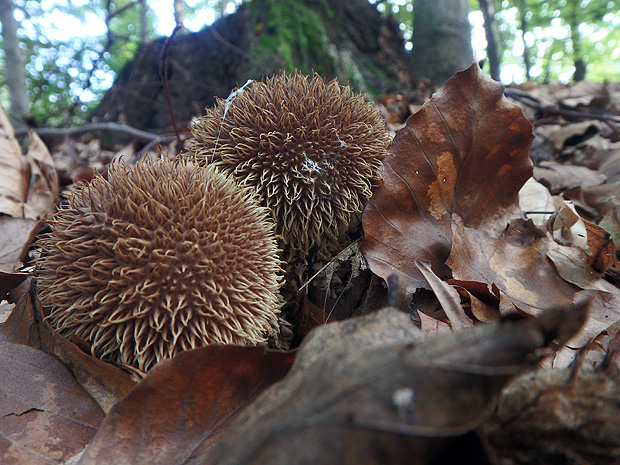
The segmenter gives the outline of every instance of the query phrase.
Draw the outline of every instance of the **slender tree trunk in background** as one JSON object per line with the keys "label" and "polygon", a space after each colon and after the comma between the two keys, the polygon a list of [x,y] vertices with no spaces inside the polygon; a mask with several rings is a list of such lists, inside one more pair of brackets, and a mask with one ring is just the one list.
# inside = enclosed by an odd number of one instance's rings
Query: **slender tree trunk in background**
{"label": "slender tree trunk in background", "polygon": [[175,21],[176,25],[180,25],[182,26],[185,20],[185,5],[184,0],[174,0],[174,13]]}
{"label": "slender tree trunk in background", "polygon": [[12,0],[0,0],[0,21],[2,28],[3,47],[5,55],[5,68],[4,70],[6,82],[10,95],[10,116],[13,124],[17,127],[23,126],[25,118],[29,115],[29,103],[26,89],[24,59],[22,51],[19,46],[20,42],[17,33],[19,26],[13,15],[15,7]]}
{"label": "slender tree trunk in background", "polygon": [[573,63],[574,61],[575,71],[573,75],[573,79],[575,82],[584,80],[586,76],[586,63],[583,52],[581,40],[581,35],[578,28],[579,22],[578,18],[579,2],[568,2],[567,7],[569,8],[568,21],[570,29],[570,37],[572,45]]}
{"label": "slender tree trunk in background", "polygon": [[219,2],[218,0],[216,7],[214,8],[218,11],[219,15],[220,18],[224,16],[226,9],[226,5],[227,7],[228,0],[220,0]]}
{"label": "slender tree trunk in background", "polygon": [[497,27],[495,19],[496,7],[495,0],[479,0],[479,5],[484,17],[484,24],[487,43],[487,53],[490,69],[490,75],[493,80],[500,81],[500,69],[501,55],[499,50],[496,29]]}
{"label": "slender tree trunk in background", "polygon": [[526,32],[528,31],[528,11],[526,4],[526,0],[520,0],[518,3],[518,8],[521,20],[521,25],[523,48],[523,59],[525,67],[525,71],[526,79],[529,80],[531,79],[531,72],[530,51],[525,39]]}
{"label": "slender tree trunk in background", "polygon": [[147,14],[148,6],[145,0],[140,0],[140,12],[141,34],[141,44],[145,44],[148,40],[149,34],[148,27]]}
{"label": "slender tree trunk in background", "polygon": [[468,68],[473,60],[473,53],[471,45],[471,30],[468,18],[468,0],[415,0],[414,7],[414,24],[412,40],[413,44],[411,70],[413,75],[418,78],[426,77],[438,84],[442,84],[456,72]]}

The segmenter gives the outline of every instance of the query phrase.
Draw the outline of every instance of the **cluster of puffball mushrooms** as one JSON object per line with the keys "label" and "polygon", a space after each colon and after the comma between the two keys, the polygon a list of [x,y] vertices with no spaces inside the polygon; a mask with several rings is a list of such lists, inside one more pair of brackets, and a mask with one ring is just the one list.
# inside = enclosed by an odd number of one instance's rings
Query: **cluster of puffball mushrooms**
{"label": "cluster of puffball mushrooms", "polygon": [[281,288],[290,271],[302,266],[310,252],[327,260],[337,252],[342,235],[359,223],[359,217],[377,180],[390,138],[380,114],[359,95],[333,81],[327,82],[318,75],[308,77],[294,72],[247,84],[227,100],[219,99],[192,127],[193,138],[187,143],[188,152],[173,159],[143,160],[132,166],[120,163],[110,167],[107,178],[98,175],[89,183],[73,187],[66,203],[50,221],[52,232],[40,241],[42,253],[36,270],[37,292],[48,322],[64,337],[77,336],[89,343],[92,355],[146,371],[157,362],[184,350],[215,343],[255,345],[277,336],[280,326]]}

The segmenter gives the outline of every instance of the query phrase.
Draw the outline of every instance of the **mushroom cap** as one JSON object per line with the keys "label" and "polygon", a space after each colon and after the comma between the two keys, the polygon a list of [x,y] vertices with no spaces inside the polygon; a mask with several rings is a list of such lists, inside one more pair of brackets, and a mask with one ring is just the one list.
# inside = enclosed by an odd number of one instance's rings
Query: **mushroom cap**
{"label": "mushroom cap", "polygon": [[305,260],[310,248],[317,244],[320,255],[327,257],[338,248],[340,238],[351,226],[359,223],[360,214],[371,195],[371,187],[379,178],[379,170],[391,139],[380,113],[360,95],[354,95],[349,87],[341,87],[336,80],[327,82],[317,74],[311,77],[295,73],[291,75],[280,74],[261,82],[252,82],[234,92],[227,100],[218,99],[214,107],[206,109],[206,115],[195,121],[192,127],[193,138],[186,145],[190,155],[203,164],[213,164],[236,179],[240,185],[252,187],[261,197],[264,205],[270,209],[276,224],[276,230],[283,240],[284,258],[289,264]]}
{"label": "mushroom cap", "polygon": [[70,194],[68,204],[55,215],[50,224],[53,232],[41,241],[42,254],[36,271],[38,295],[52,325],[64,336],[78,335],[90,343],[93,355],[146,370],[159,360],[173,356],[178,352],[212,343],[259,344],[277,332],[280,301],[281,269],[276,240],[268,211],[258,203],[255,195],[212,167],[201,167],[189,161],[173,162],[161,159],[156,161],[141,160],[133,168],[121,163],[110,168],[107,180],[98,174],[90,183],[76,187]]}

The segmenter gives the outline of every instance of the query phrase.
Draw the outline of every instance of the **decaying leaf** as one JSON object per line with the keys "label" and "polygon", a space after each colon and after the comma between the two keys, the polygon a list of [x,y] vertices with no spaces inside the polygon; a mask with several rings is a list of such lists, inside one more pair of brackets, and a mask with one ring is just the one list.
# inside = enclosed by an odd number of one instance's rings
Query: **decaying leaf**
{"label": "decaying leaf", "polygon": [[294,353],[269,351],[262,347],[223,345],[212,345],[180,353],[172,359],[161,362],[142,380],[130,394],[117,405],[105,419],[95,437],[79,461],[80,465],[100,464],[167,465],[204,463],[211,449],[239,412],[266,388],[286,374],[294,359]]}
{"label": "decaying leaf", "polygon": [[585,318],[583,309],[547,313],[541,318],[484,325],[457,333],[424,338],[405,313],[389,308],[374,314],[317,328],[309,334],[290,373],[261,396],[240,416],[206,462],[221,465],[275,464],[296,463],[346,464],[414,464],[431,463],[436,452],[437,439],[460,435],[474,428],[486,418],[493,409],[495,398],[508,379],[536,361],[535,353],[556,337],[562,342],[576,332]]}
{"label": "decaying leaf", "polygon": [[29,133],[30,141],[28,154],[23,155],[20,147],[15,138],[14,130],[2,109],[0,107],[0,213],[17,218],[28,218],[39,219],[52,211],[59,193],[59,182],[50,153],[39,137],[33,132]]}
{"label": "decaying leaf", "polygon": [[24,216],[23,207],[27,194],[29,183],[29,178],[28,165],[15,138],[13,127],[1,107],[0,109],[0,213],[8,215],[16,218],[20,218]]}
{"label": "decaying leaf", "polygon": [[442,278],[450,274],[443,262],[449,257],[452,241],[452,215],[462,216],[466,227],[503,229],[513,215],[518,214],[518,191],[533,172],[528,150],[533,138],[531,126],[519,108],[503,98],[503,86],[488,78],[475,64],[467,70],[456,74],[415,114],[409,118],[406,127],[399,131],[390,149],[392,156],[385,159],[381,185],[375,191],[363,214],[364,239],[363,251],[373,272],[385,279],[392,273],[398,273],[402,295],[408,295],[418,288],[428,288],[428,284],[414,264],[415,259],[429,260],[434,271]]}
{"label": "decaying leaf", "polygon": [[104,415],[92,398],[79,386],[70,373],[58,360],[43,352],[24,345],[0,341],[0,424],[0,456],[2,464],[56,465],[80,452],[89,442],[94,435]]}
{"label": "decaying leaf", "polygon": [[0,341],[23,344],[38,349],[58,359],[70,372],[77,382],[94,400],[106,414],[115,403],[129,393],[135,383],[131,379],[129,374],[110,364],[101,361],[81,351],[78,347],[55,332],[42,319],[40,308],[33,303],[32,296],[27,293],[19,301],[6,321],[0,327]]}
{"label": "decaying leaf", "polygon": [[497,413],[492,420],[483,426],[482,431],[495,455],[496,463],[504,465],[534,464],[541,465],[574,464],[617,464],[620,453],[620,374],[617,367],[604,369],[575,371],[570,369],[541,370],[520,376],[506,388],[499,403]]}
{"label": "decaying leaf", "polygon": [[493,284],[503,291],[520,310],[533,315],[539,315],[542,311],[558,306],[572,306],[574,295],[579,289],[562,279],[547,255],[547,251],[563,247],[538,232],[530,221],[518,220],[512,221],[506,231],[497,235],[487,231],[468,228],[458,218],[453,225],[454,241],[452,252],[447,262],[452,270],[455,279],[466,281],[474,281]]}
{"label": "decaying leaf", "polygon": [[567,165],[558,163],[546,162],[542,162],[539,166],[535,167],[533,173],[536,180],[547,186],[552,193],[555,193],[575,187],[588,187],[600,185],[607,179],[607,176],[601,173],[582,166]]}

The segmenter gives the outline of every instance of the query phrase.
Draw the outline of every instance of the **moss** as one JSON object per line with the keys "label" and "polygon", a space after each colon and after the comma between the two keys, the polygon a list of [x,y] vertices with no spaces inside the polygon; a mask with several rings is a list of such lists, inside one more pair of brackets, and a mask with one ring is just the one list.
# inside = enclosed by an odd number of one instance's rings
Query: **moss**
{"label": "moss", "polygon": [[298,69],[308,73],[314,70],[321,74],[332,74],[329,65],[331,61],[325,51],[328,41],[328,35],[321,18],[316,12],[304,2],[297,0],[267,0],[261,4],[261,8],[268,13],[264,31],[259,39],[258,46],[280,57],[289,72]]}
{"label": "moss", "polygon": [[250,9],[250,24],[256,25],[248,48],[249,54],[253,59],[246,69],[245,76],[259,80],[266,70],[280,69],[290,72],[297,70],[308,75],[314,71],[329,79],[335,77],[342,83],[349,83],[356,91],[376,95],[383,93],[390,85],[391,80],[383,69],[374,62],[372,56],[360,52],[341,29],[343,19],[338,17],[334,8],[329,0],[263,0],[259,2],[252,2],[247,4]]}

